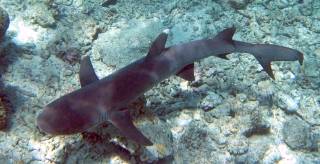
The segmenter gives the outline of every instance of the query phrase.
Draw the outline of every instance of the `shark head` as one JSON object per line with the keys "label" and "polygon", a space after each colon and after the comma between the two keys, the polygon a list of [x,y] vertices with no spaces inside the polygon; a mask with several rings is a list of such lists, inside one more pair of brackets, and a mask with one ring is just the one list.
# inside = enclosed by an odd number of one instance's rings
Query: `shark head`
{"label": "shark head", "polygon": [[56,135],[62,135],[73,134],[85,131],[103,122],[108,121],[118,128],[121,133],[136,142],[143,145],[152,145],[152,142],[141,133],[134,125],[128,109],[118,105],[114,105],[113,102],[107,101],[105,94],[99,94],[99,91],[105,92],[105,89],[101,89],[103,83],[98,83],[98,79],[93,68],[89,57],[85,56],[81,62],[80,69],[80,80],[81,88],[57,99],[44,107],[44,110],[38,115],[37,122],[38,127],[43,131],[49,134]]}
{"label": "shark head", "polygon": [[44,107],[43,112],[38,115],[37,120],[37,124],[40,129],[41,130],[49,134],[55,135],[59,135],[72,134],[82,132],[96,125],[98,120],[98,115],[94,109],[93,105],[89,105],[92,104],[85,101],[87,100],[77,101],[73,101],[78,103],[71,103],[73,98],[70,94],[56,100]]}

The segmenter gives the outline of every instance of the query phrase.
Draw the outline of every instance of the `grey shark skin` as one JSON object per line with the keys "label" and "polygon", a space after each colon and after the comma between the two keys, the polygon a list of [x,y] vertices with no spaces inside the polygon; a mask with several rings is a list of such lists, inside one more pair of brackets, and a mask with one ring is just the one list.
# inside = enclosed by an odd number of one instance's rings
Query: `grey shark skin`
{"label": "grey shark skin", "polygon": [[163,80],[175,74],[187,80],[194,80],[193,63],[199,60],[210,56],[214,56],[227,59],[227,54],[235,52],[248,53],[253,54],[270,77],[274,78],[271,68],[270,62],[275,61],[292,61],[299,60],[301,65],[303,61],[303,54],[296,50],[280,46],[265,44],[253,44],[232,40],[236,28],[227,28],[212,39],[206,39],[194,41],[188,43],[166,47],[167,33],[160,34],[152,44],[150,49],[148,55],[138,60],[102,79],[98,80],[88,56],[84,57],[81,63],[79,77],[80,78],[81,88],[59,98],[46,106],[43,112],[38,115],[37,122],[38,127],[45,132],[54,135],[62,135],[78,133],[85,131],[103,122],[108,121],[118,128],[123,135],[142,145],[152,145],[152,142],[143,135],[134,125],[130,116],[127,106],[134,101],[140,96]]}

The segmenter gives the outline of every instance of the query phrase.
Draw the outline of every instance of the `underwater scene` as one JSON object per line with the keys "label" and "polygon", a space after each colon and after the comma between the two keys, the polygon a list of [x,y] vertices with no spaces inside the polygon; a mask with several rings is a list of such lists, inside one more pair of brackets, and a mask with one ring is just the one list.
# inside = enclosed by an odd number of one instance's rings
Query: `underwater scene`
{"label": "underwater scene", "polygon": [[0,164],[147,164],[151,163],[168,164],[320,164],[320,0],[0,0]]}

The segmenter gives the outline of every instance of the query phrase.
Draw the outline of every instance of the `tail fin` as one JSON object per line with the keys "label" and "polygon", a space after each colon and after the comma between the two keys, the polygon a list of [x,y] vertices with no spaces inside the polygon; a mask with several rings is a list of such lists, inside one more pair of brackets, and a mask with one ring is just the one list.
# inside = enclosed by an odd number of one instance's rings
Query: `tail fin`
{"label": "tail fin", "polygon": [[300,52],[294,49],[289,48],[275,45],[267,44],[252,44],[238,41],[234,41],[236,49],[236,51],[241,52],[243,52],[253,54],[254,57],[258,60],[260,64],[272,79],[275,79],[274,75],[272,71],[271,64],[272,61],[294,61],[298,60],[301,65],[302,65],[303,61],[303,54]]}

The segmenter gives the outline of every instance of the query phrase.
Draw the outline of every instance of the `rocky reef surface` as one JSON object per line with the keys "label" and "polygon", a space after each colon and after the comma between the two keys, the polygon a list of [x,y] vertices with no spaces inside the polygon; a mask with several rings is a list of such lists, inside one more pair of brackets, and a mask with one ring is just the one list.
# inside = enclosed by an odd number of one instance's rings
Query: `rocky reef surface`
{"label": "rocky reef surface", "polygon": [[[0,163],[157,163],[316,163],[320,163],[320,21],[320,0],[215,0],[164,0],[160,1],[150,0],[141,1],[129,0],[99,0],[95,1],[75,0],[1,0],[0,6],[7,11],[10,19],[10,25],[0,47],[0,62],[1,82],[13,109],[8,123],[10,128],[4,132],[0,132]],[[164,81],[145,94],[144,100],[137,103],[138,109],[134,114],[136,126],[155,144],[146,148],[125,139],[109,124],[101,125],[89,132],[67,136],[52,136],[44,134],[36,128],[35,119],[45,105],[55,99],[80,87],[78,80],[79,61],[83,55],[90,55],[99,77],[104,77],[147,53],[151,42],[164,29],[171,30],[167,46],[197,39],[213,37],[218,31],[231,26],[238,28],[234,39],[256,43],[272,43],[297,49],[303,52],[305,56],[304,66],[299,66],[298,62],[276,62],[272,63],[276,80],[270,79],[251,55],[237,53],[230,55],[229,61],[211,57],[196,63],[196,81],[188,82],[174,76]],[[0,21],[4,20],[0,12]]]}

